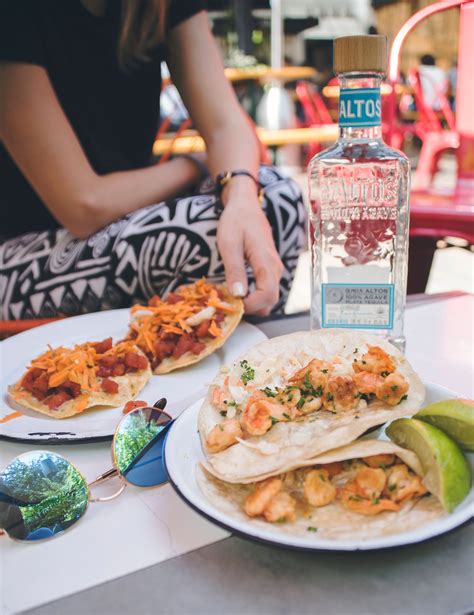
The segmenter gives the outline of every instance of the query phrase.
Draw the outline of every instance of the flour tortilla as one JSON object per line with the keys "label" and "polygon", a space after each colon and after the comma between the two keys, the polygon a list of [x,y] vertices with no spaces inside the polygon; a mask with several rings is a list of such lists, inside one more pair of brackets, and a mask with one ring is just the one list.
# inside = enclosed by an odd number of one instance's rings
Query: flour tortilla
{"label": "flour tortilla", "polygon": [[[224,301],[228,303],[234,307],[235,311],[226,315],[220,326],[221,330],[221,335],[216,338],[203,340],[207,347],[198,355],[190,352],[184,353],[178,360],[171,357],[166,357],[154,370],[154,374],[165,374],[177,369],[183,368],[198,362],[214,352],[223,345],[232,334],[239,324],[242,318],[244,311],[244,305],[242,299],[232,296],[224,285],[215,285],[224,294]],[[179,293],[179,287],[175,292]]]}
{"label": "flour tortilla", "polygon": [[[372,517],[365,516],[348,510],[339,502],[335,501],[324,507],[316,508],[308,506],[304,501],[301,491],[292,492],[291,488],[286,490],[297,500],[296,512],[297,516],[294,522],[271,524],[260,518],[249,518],[242,509],[246,496],[254,490],[252,484],[234,484],[222,481],[211,474],[208,470],[208,463],[197,467],[196,478],[199,488],[210,503],[228,516],[251,525],[255,529],[271,530],[278,534],[306,536],[310,542],[314,535],[307,527],[317,528],[317,537],[324,539],[368,539],[400,533],[412,530],[447,514],[437,499],[431,495],[403,504],[399,512],[386,511]],[[380,454],[395,454],[416,473],[422,477],[421,465],[415,453],[387,441],[368,439],[360,439],[349,445],[330,451],[297,465],[294,469]],[[268,476],[255,478],[255,482],[262,480]]]}
{"label": "flour tortilla", "polygon": [[122,376],[108,378],[114,381],[119,385],[119,391],[115,394],[111,394],[101,390],[95,391],[90,395],[86,408],[82,410],[78,410],[75,406],[76,399],[70,400],[64,403],[58,408],[53,410],[30,394],[25,395],[26,391],[22,391],[18,390],[21,380],[9,388],[9,395],[16,403],[23,407],[31,409],[56,419],[62,419],[70,417],[83,412],[88,409],[98,406],[113,407],[118,407],[123,405],[128,401],[134,398],[145,386],[152,375],[151,369],[148,365],[146,369],[135,372],[128,373]]}
{"label": "flour tortilla", "polygon": [[[389,406],[378,400],[370,402],[369,407],[336,414],[323,410],[306,416],[301,422],[296,421],[276,423],[265,435],[242,440],[225,450],[207,457],[207,469],[224,481],[239,483],[250,482],[256,477],[283,472],[306,459],[311,459],[327,451],[350,443],[370,429],[398,418],[412,416],[419,410],[424,400],[425,390],[421,381],[401,352],[388,342],[374,335],[337,329],[311,332],[299,332],[267,340],[259,344],[240,357],[231,368],[217,377],[213,384],[222,385],[226,377],[240,372],[240,361],[245,359],[255,370],[254,384],[261,388],[283,384],[290,375],[314,358],[329,360],[336,356],[348,362],[365,353],[368,345],[379,346],[394,358],[397,371],[405,377],[409,384],[408,398],[396,406]],[[219,411],[212,403],[212,385],[198,415],[198,428],[204,446],[208,434],[214,426],[224,420]]]}

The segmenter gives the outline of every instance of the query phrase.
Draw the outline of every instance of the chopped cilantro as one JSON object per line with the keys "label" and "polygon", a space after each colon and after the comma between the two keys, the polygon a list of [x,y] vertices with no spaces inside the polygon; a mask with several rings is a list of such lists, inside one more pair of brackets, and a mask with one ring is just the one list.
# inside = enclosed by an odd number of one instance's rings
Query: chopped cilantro
{"label": "chopped cilantro", "polygon": [[381,371],[381,376],[385,378],[386,377],[391,373],[387,371],[383,371],[382,373]]}
{"label": "chopped cilantro", "polygon": [[310,374],[309,369],[305,374],[305,376],[303,382],[304,385],[306,389],[311,389],[313,386],[310,379]]}
{"label": "chopped cilantro", "polygon": [[301,409],[306,402],[306,398],[302,396],[297,403],[296,406],[297,409]]}
{"label": "chopped cilantro", "polygon": [[392,391],[395,391],[393,392],[397,391],[398,387],[398,385],[394,385],[396,384],[392,385],[390,386],[392,387],[390,387]]}
{"label": "chopped cilantro", "polygon": [[224,405],[231,407],[239,408],[238,407],[238,405],[236,401],[232,400],[233,401],[225,400],[223,401]]}
{"label": "chopped cilantro", "polygon": [[248,384],[247,383],[255,378],[255,370],[249,365],[248,361],[244,359],[240,363],[242,370],[241,378],[244,385]]}
{"label": "chopped cilantro", "polygon": [[328,392],[326,395],[326,399],[329,401],[333,401],[334,397],[333,394]]}
{"label": "chopped cilantro", "polygon": [[362,359],[362,361],[361,361],[363,365],[366,365],[367,362],[366,361]]}
{"label": "chopped cilantro", "polygon": [[270,417],[272,424],[273,425],[277,423],[278,421],[278,419],[272,416],[270,416]]}
{"label": "chopped cilantro", "polygon": [[224,417],[228,416],[227,415],[227,412],[225,410],[221,410],[223,411],[220,411],[220,415]]}
{"label": "chopped cilantro", "polygon": [[219,424],[219,428],[222,433],[224,430],[224,428],[220,425]]}
{"label": "chopped cilantro", "polygon": [[363,500],[363,498],[361,496],[357,495],[350,495],[348,499],[352,501],[354,501],[359,502]]}
{"label": "chopped cilantro", "polygon": [[283,413],[283,417],[284,417],[289,420],[291,420],[290,414],[289,416],[287,413]]}
{"label": "chopped cilantro", "polygon": [[286,518],[284,517],[280,517],[277,521],[277,523],[282,523],[286,522]]}
{"label": "chopped cilantro", "polygon": [[389,484],[388,487],[389,491],[391,491],[391,492],[395,490],[396,490],[397,486],[395,483],[391,483],[393,484]]}
{"label": "chopped cilantro", "polygon": [[308,526],[307,529],[308,532],[317,532],[318,530],[318,528],[313,526]]}
{"label": "chopped cilantro", "polygon": [[293,399],[293,394],[289,394],[288,397],[288,401],[292,401]]}
{"label": "chopped cilantro", "polygon": [[355,348],[353,352],[355,355],[358,351],[358,348]]}
{"label": "chopped cilantro", "polygon": [[325,374],[329,373],[328,372],[328,369],[321,369],[320,371]]}
{"label": "chopped cilantro", "polygon": [[373,498],[372,500],[372,504],[376,505],[380,503],[380,498]]}
{"label": "chopped cilantro", "polygon": [[406,394],[404,395],[403,395],[398,403],[399,403],[399,404],[407,399],[408,399],[408,395]]}
{"label": "chopped cilantro", "polygon": [[360,393],[362,392],[357,392],[354,397],[357,398],[364,400],[368,403],[370,400],[370,398],[368,394]]}
{"label": "chopped cilantro", "polygon": [[324,474],[319,474],[319,478],[324,482],[326,481],[326,476],[325,478]]}
{"label": "chopped cilantro", "polygon": [[386,469],[386,464],[382,463],[378,465],[380,466],[379,467],[382,469]]}
{"label": "chopped cilantro", "polygon": [[262,390],[267,397],[276,397],[277,394],[276,391],[268,387],[266,387],[263,389]]}

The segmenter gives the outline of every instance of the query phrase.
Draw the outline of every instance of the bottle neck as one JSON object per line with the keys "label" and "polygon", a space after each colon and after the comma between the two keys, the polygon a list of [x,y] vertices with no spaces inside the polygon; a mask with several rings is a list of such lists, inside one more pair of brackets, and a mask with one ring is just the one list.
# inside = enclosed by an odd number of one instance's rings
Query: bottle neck
{"label": "bottle neck", "polygon": [[352,73],[339,74],[340,87],[339,108],[339,140],[348,141],[370,141],[382,139],[381,118],[381,100],[380,89],[383,75],[379,73]]}

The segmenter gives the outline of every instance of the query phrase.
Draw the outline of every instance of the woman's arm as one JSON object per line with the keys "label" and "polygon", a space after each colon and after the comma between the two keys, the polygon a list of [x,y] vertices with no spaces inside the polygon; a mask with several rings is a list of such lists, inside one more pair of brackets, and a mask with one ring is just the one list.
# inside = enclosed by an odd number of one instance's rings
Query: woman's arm
{"label": "woman's arm", "polygon": [[[168,38],[168,63],[172,77],[199,131],[206,142],[209,166],[213,177],[220,172],[236,169],[245,169],[257,176],[259,157],[259,148],[255,133],[240,106],[230,85],[225,77],[221,60],[208,23],[207,13],[202,11],[174,28]],[[254,183],[250,178],[238,177],[230,181],[226,187],[223,196],[225,208],[218,226],[218,245],[225,267],[227,282],[231,291],[237,295],[246,295],[247,285],[244,257],[249,261],[255,275],[257,289],[245,300],[247,312],[267,314],[278,298],[279,282],[283,267],[274,244],[270,227],[258,201]]]}
{"label": "woman's arm", "polygon": [[198,171],[191,161],[180,157],[163,165],[128,171],[112,173],[100,176],[94,172],[57,98],[45,69],[34,65],[11,63],[0,63],[0,139],[27,179],[58,222],[79,238],[86,237],[112,221],[130,212],[178,194],[198,179]]}

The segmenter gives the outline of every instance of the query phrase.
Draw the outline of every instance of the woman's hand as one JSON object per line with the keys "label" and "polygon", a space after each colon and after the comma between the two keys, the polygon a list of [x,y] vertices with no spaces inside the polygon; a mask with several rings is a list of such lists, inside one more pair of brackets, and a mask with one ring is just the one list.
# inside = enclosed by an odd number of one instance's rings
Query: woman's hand
{"label": "woman's hand", "polygon": [[245,261],[249,263],[253,271],[256,282],[256,290],[249,294],[244,301],[246,312],[259,315],[267,315],[279,299],[279,282],[284,268],[274,243],[270,226],[259,202],[254,186],[245,178],[234,178],[226,189],[229,193],[222,195],[226,205],[218,224],[217,243],[224,264],[228,288],[233,295],[246,297],[248,289]]}

